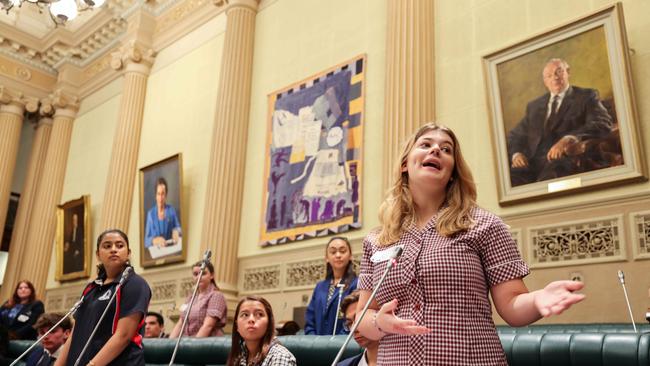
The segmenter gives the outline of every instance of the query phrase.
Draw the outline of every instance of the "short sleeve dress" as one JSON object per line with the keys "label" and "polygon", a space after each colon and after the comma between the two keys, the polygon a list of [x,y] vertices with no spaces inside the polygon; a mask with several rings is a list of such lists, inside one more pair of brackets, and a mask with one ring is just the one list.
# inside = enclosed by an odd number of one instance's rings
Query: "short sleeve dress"
{"label": "short sleeve dress", "polygon": [[436,231],[436,216],[421,230],[414,228],[407,230],[398,242],[386,247],[380,247],[377,240],[378,232],[372,232],[365,238],[358,288],[371,291],[378,282],[386,267],[387,256],[378,255],[371,261],[373,254],[398,245],[403,246],[403,253],[377,293],[376,301],[381,305],[394,299],[399,299],[396,314],[399,318],[412,319],[431,329],[431,333],[420,335],[410,335],[388,334],[381,339],[379,348],[378,365],[508,365],[492,319],[492,309],[488,295],[490,287],[505,281],[526,276],[529,272],[506,226],[501,219],[489,212],[476,207],[471,213],[475,224],[468,230],[446,238]]}

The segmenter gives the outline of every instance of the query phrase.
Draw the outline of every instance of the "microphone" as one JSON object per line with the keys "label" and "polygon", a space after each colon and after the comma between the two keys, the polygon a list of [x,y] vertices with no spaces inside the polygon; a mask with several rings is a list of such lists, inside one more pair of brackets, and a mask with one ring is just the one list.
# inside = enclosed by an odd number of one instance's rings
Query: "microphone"
{"label": "microphone", "polygon": [[633,315],[631,307],[626,289],[625,283],[625,279],[623,271],[619,270],[618,271],[618,277],[623,289],[626,303],[628,308],[630,319],[631,319],[635,334],[636,333],[638,332],[633,317]]}
{"label": "microphone", "polygon": [[51,333],[66,319],[70,316],[74,315],[74,314],[79,308],[82,304],[84,300],[85,295],[83,295],[62,318],[52,326],[49,329],[49,330],[40,337],[28,348],[17,358],[9,366],[14,366],[38,344],[46,337]]}
{"label": "microphone", "polygon": [[354,323],[346,339],[340,349],[331,366],[336,366],[336,365],[342,356],[344,351],[366,313],[370,305],[375,298],[376,294],[378,290],[381,286],[391,268],[397,263],[397,258],[402,255],[403,249],[400,245],[394,249],[393,253],[390,254],[389,259],[383,274],[377,284],[374,288],[369,298],[361,312]]}
{"label": "microphone", "polygon": [[173,366],[180,342],[183,337],[184,330],[186,326],[189,315],[197,294],[199,284],[202,278],[205,267],[210,262],[210,258],[212,253],[210,249],[207,249],[204,253],[198,277],[196,281],[190,301],[189,306],[185,310],[185,314],[181,328],[168,366]]}
{"label": "microphone", "polygon": [[127,266],[125,270],[122,273],[121,277],[119,281],[119,286],[122,286],[126,280],[130,275],[131,271],[132,273],[132,268],[131,266]]}
{"label": "microphone", "polygon": [[339,318],[340,308],[341,303],[345,286],[345,284],[343,283],[339,283],[335,286],[338,288],[338,298],[337,311],[336,313],[332,336],[336,335],[337,326]]}
{"label": "microphone", "polygon": [[208,249],[204,252],[204,256],[203,256],[201,268],[204,269],[210,261],[211,255],[212,253],[210,249]]}
{"label": "microphone", "polygon": [[127,266],[123,271],[120,279],[111,296],[111,297],[107,303],[105,308],[84,346],[74,364],[74,366],[78,366],[88,347],[99,327],[107,313],[111,303],[112,303],[120,289],[126,280],[129,276],[130,272],[133,270],[131,266]]}

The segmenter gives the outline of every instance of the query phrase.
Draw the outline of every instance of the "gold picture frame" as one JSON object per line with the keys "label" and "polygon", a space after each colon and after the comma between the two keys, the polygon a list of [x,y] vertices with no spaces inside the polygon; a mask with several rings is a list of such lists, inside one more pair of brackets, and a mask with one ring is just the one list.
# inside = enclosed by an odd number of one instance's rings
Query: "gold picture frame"
{"label": "gold picture frame", "polygon": [[[490,119],[490,127],[498,186],[499,204],[506,205],[646,179],[645,159],[641,145],[624,22],[622,5],[617,3],[600,10],[484,56],[483,62]],[[550,85],[548,91],[542,76],[543,69],[549,81],[555,73],[554,67],[565,69],[568,88],[561,92],[564,96],[558,107],[552,107]]]}
{"label": "gold picture frame", "polygon": [[61,282],[90,277],[93,250],[91,237],[90,214],[90,195],[84,195],[78,199],[69,201],[57,207],[57,223],[56,236],[57,262],[55,279]]}
{"label": "gold picture frame", "polygon": [[[182,153],[174,155],[140,169],[140,259],[142,267],[151,267],[186,261],[187,245],[185,239],[186,233],[182,226],[182,196]],[[163,189],[166,191],[160,207],[164,207],[164,214],[158,214],[158,195]]]}

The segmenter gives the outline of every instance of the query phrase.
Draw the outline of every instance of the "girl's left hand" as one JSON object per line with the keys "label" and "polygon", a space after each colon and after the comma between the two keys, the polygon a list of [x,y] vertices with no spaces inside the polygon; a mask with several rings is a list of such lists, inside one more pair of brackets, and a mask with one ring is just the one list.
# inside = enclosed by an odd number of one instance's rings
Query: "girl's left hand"
{"label": "girl's left hand", "polygon": [[550,283],[543,289],[536,293],[534,300],[534,304],[540,314],[544,317],[561,314],[565,310],[572,306],[572,305],[581,301],[585,298],[584,294],[573,293],[583,288],[584,283],[577,281],[566,281],[555,281]]}

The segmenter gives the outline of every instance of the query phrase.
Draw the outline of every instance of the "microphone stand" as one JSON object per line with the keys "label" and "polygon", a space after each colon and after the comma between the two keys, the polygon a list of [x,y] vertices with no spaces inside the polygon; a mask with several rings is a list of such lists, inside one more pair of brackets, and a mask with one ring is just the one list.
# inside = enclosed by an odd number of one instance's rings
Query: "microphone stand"
{"label": "microphone stand", "polygon": [[361,313],[360,313],[355,322],[339,351],[331,365],[332,366],[336,366],[336,365],[342,356],[345,349],[353,336],[361,321],[365,315],[371,303],[374,299],[378,290],[381,286],[387,275],[389,271],[397,261],[397,258],[401,255],[402,251],[402,247],[397,247],[396,251],[391,257],[382,276],[373,290]]}
{"label": "microphone stand", "polygon": [[88,347],[91,341],[99,327],[105,316],[111,304],[115,298],[121,287],[125,281],[128,277],[130,272],[132,271],[132,267],[126,267],[122,274],[122,276],[119,282],[114,291],[97,323],[85,344],[82,350],[74,364],[74,366],[78,366]]}
{"label": "microphone stand", "polygon": [[74,304],[72,308],[56,323],[50,327],[48,331],[40,337],[26,350],[17,358],[9,366],[14,366],[38,344],[47,336],[51,333],[69,316],[73,315],[83,303],[84,298],[82,295],[82,298]]}
{"label": "microphone stand", "polygon": [[186,326],[190,311],[193,305],[195,298],[197,294],[198,287],[203,275],[203,273],[211,255],[211,251],[207,250],[204,255],[204,258],[201,264],[200,269],[199,275],[197,279],[189,305],[186,309],[179,335],[176,342],[169,364],[169,366],[173,365],[183,334],[184,330]]}
{"label": "microphone stand", "polygon": [[334,326],[332,336],[336,336],[337,325],[339,317],[340,307],[342,299],[344,287],[345,287],[345,284],[340,284],[340,282],[337,286],[339,294],[338,299],[337,309],[336,313]]}
{"label": "microphone stand", "polygon": [[626,289],[624,275],[623,271],[619,270],[618,273],[619,280],[622,286],[624,293],[625,298],[629,313],[635,333],[638,333],[635,322],[634,323],[633,315],[631,307]]}

